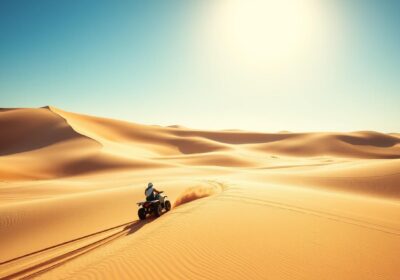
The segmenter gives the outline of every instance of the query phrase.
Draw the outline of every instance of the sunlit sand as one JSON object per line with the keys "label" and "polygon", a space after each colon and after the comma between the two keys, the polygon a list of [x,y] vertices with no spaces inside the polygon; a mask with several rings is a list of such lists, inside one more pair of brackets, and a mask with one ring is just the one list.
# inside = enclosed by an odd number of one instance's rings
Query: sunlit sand
{"label": "sunlit sand", "polygon": [[[385,134],[371,131],[316,133],[269,133],[238,131],[203,131],[177,126],[168,127],[144,125],[72,113],[53,107],[35,109],[4,109],[0,111],[0,278],[36,277],[42,279],[398,279],[400,263],[400,134]],[[157,219],[150,217],[143,221],[138,220],[136,202],[143,200],[145,187],[149,181],[169,197],[175,207]]]}

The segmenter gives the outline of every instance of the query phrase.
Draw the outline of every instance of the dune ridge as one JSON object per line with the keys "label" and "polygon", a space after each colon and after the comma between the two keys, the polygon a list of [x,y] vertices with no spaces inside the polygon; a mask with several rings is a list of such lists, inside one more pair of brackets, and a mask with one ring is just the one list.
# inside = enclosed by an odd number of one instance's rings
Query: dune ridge
{"label": "dune ridge", "polygon": [[[156,127],[82,115],[66,112],[51,106],[38,109],[23,109],[3,110],[0,114],[0,130],[7,131],[0,141],[0,154],[5,157],[0,158],[0,173],[4,179],[12,180],[34,178],[54,178],[86,173],[96,170],[106,170],[120,168],[135,168],[164,167],[177,164],[210,166],[258,168],[268,166],[267,156],[306,157],[334,156],[346,158],[369,159],[400,159],[400,138],[393,134],[386,134],[375,132],[329,133],[260,133],[237,131],[199,131],[182,128]],[[31,162],[35,161],[35,168],[24,166],[23,170],[17,170],[22,157]],[[59,153],[60,149],[72,152],[79,145],[79,158],[72,157],[69,152]],[[38,151],[49,159],[38,164],[36,155]],[[49,161],[58,163],[53,164],[63,168],[54,169],[45,163]],[[177,163],[173,156],[181,156]],[[257,153],[257,157],[251,156]],[[60,145],[55,149],[51,148]]]}

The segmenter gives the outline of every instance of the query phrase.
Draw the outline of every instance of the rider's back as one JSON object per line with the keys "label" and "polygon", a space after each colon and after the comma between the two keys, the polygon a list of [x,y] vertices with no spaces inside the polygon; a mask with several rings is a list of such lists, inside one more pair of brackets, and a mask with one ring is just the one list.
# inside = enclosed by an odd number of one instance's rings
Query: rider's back
{"label": "rider's back", "polygon": [[150,186],[148,186],[145,191],[146,201],[150,201],[155,200],[154,190],[152,185]]}

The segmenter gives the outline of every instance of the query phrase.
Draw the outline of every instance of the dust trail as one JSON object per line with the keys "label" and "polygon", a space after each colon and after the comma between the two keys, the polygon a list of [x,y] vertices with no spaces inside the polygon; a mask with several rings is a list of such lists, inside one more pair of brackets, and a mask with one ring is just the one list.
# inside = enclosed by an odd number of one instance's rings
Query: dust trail
{"label": "dust trail", "polygon": [[203,185],[188,188],[181,193],[176,200],[174,204],[174,207],[202,198],[210,196],[219,192],[223,189],[220,185],[221,184],[213,183],[215,184]]}

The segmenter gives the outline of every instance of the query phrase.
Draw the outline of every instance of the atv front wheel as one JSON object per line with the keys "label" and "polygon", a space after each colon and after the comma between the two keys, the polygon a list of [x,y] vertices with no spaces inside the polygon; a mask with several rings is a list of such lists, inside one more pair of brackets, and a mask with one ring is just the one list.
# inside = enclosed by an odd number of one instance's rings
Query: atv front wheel
{"label": "atv front wheel", "polygon": [[146,217],[146,212],[144,208],[140,208],[138,211],[138,215],[140,220],[144,220]]}
{"label": "atv front wheel", "polygon": [[168,200],[166,201],[165,202],[165,206],[164,204],[166,211],[170,211],[171,207],[171,204],[169,200]]}
{"label": "atv front wheel", "polygon": [[155,206],[154,207],[154,213],[156,217],[159,217],[161,215],[162,209],[160,204],[159,204]]}

